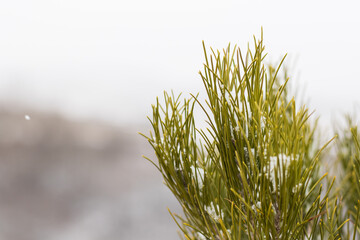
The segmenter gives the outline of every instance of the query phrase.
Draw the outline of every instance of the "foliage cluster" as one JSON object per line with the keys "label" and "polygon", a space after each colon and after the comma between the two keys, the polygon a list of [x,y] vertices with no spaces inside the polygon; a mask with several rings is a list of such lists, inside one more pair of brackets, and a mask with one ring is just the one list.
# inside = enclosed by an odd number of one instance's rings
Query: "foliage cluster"
{"label": "foliage cluster", "polygon": [[[205,59],[204,68],[200,75],[206,91],[206,101],[200,101],[197,94],[185,99],[179,95],[164,93],[164,103],[157,102],[152,106],[153,114],[149,119],[152,126],[149,136],[145,136],[155,151],[157,162],[150,160],[161,173],[167,186],[178,200],[183,208],[184,217],[170,212],[180,229],[183,239],[355,239],[359,237],[358,223],[360,192],[360,147],[357,129],[344,130],[337,141],[338,150],[337,161],[341,171],[341,182],[329,176],[320,169],[321,164],[329,158],[323,151],[333,139],[323,146],[316,144],[316,122],[311,123],[309,119],[311,115],[305,106],[298,108],[295,99],[289,96],[287,87],[288,79],[285,71],[284,77],[280,76],[283,59],[276,68],[264,64],[265,55],[262,35],[259,41],[254,38],[254,50],[248,49],[245,55],[236,47],[232,48],[228,47],[221,52],[210,49],[209,55],[204,44]],[[195,107],[200,108],[206,115],[207,129],[197,129],[194,115]]]}

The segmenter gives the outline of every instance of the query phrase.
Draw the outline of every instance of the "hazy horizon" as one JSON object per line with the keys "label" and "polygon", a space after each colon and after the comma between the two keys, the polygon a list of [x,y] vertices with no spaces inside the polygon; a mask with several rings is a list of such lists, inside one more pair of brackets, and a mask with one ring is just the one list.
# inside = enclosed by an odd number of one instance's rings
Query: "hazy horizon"
{"label": "hazy horizon", "polygon": [[11,1],[2,3],[0,10],[0,28],[2,35],[0,42],[0,103],[13,103],[44,111],[60,112],[73,118],[95,118],[121,125],[146,122],[146,117],[150,112],[150,106],[163,91],[173,89],[177,92],[202,92],[202,83],[197,72],[202,69],[203,57],[202,40],[210,47],[222,49],[229,43],[239,45],[244,50],[254,35],[259,37],[263,26],[265,44],[269,62],[277,64],[284,54],[289,53],[285,66],[290,66],[294,84],[303,88],[305,99],[310,99],[310,109],[315,110],[325,121],[344,112],[351,111],[359,101],[357,90],[359,86],[358,63],[360,33],[359,27],[360,19],[357,14],[359,4],[354,1],[346,1],[341,4],[327,1],[303,1],[299,4],[286,1],[224,1],[220,3],[213,1],[187,1],[175,4],[168,1],[105,1],[100,4],[96,1],[37,1]]}

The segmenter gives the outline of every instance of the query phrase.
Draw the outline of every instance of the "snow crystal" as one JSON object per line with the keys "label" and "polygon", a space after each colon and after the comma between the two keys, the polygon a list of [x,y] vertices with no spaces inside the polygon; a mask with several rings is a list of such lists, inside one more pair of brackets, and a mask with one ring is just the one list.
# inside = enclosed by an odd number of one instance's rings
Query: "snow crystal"
{"label": "snow crystal", "polygon": [[207,238],[201,233],[197,233],[196,235],[197,239],[202,240],[207,240]]}
{"label": "snow crystal", "polygon": [[[285,154],[280,154],[277,156],[272,156],[271,155],[269,164],[270,174],[270,179],[273,183],[275,186],[275,172],[278,171],[278,173],[282,174],[284,168],[285,170],[285,174],[287,174],[287,169],[289,166],[291,162],[292,158],[289,156]],[[295,160],[299,157],[297,156],[296,155],[293,159]],[[281,165],[278,165],[278,161],[279,159],[279,164]],[[264,171],[266,171],[265,168]],[[276,170],[277,169],[279,170]]]}
{"label": "snow crystal", "polygon": [[292,190],[293,193],[295,193],[301,189],[302,185],[302,183],[298,183],[300,184],[295,185]]}
{"label": "snow crystal", "polygon": [[257,209],[261,209],[261,202],[258,201],[255,205],[252,205],[252,208],[255,212]]}
{"label": "snow crystal", "polygon": [[222,215],[220,211],[220,208],[219,210],[219,214],[216,213],[214,204],[212,203],[214,202],[211,202],[209,207],[208,205],[206,208],[207,213],[214,219],[217,221],[219,220],[217,219],[222,219]]}
{"label": "snow crystal", "polygon": [[262,130],[265,128],[266,124],[266,119],[263,115],[260,120],[260,125]]}
{"label": "snow crystal", "polygon": [[[245,154],[249,156],[248,148],[246,147],[244,147],[244,150]],[[256,149],[252,148],[250,150],[252,154],[252,156],[255,156],[255,150]]]}

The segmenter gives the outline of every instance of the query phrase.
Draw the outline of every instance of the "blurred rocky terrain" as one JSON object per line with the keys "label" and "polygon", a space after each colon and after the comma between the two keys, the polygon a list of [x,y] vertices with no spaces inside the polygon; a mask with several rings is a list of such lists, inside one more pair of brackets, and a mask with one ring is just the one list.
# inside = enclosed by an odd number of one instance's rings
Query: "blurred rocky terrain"
{"label": "blurred rocky terrain", "polygon": [[149,239],[178,239],[176,226],[167,211],[167,207],[179,213],[179,209],[175,199],[162,183],[162,178],[152,165],[142,158],[142,154],[152,157],[152,152],[143,138],[136,133],[144,130],[139,127],[127,127],[119,128],[94,121],[80,122],[71,121],[55,114],[48,114],[30,111],[11,111],[0,108],[0,239],[21,240],[67,240],[124,239],[128,240]]}

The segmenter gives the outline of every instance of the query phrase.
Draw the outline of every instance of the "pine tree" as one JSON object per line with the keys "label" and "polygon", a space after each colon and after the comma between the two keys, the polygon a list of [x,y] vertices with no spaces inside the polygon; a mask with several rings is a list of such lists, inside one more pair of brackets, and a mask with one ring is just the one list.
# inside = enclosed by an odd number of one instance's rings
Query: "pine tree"
{"label": "pine tree", "polygon": [[[205,59],[203,72],[199,72],[207,94],[205,101],[200,101],[197,94],[184,99],[179,95],[164,93],[164,103],[157,99],[156,104],[152,106],[153,114],[149,119],[152,129],[149,136],[145,136],[155,152],[157,158],[156,162],[147,158],[162,174],[166,185],[172,192],[183,208],[184,217],[170,212],[181,231],[183,239],[355,239],[358,219],[357,202],[359,198],[360,187],[356,190],[358,194],[351,201],[351,208],[345,207],[341,197],[341,191],[333,191],[335,179],[319,172],[321,161],[325,161],[323,151],[333,139],[323,146],[318,147],[315,141],[316,124],[310,122],[311,115],[305,106],[298,107],[294,98],[289,97],[287,74],[280,76],[283,59],[277,67],[266,65],[262,33],[259,40],[254,39],[253,50],[248,49],[245,56],[238,47],[228,47],[221,52],[211,49],[210,54],[203,43]],[[352,141],[354,148],[358,149],[351,168],[344,172],[359,186],[360,161],[358,141]],[[194,114],[195,108],[201,109],[206,115],[207,129],[197,129]]]}

